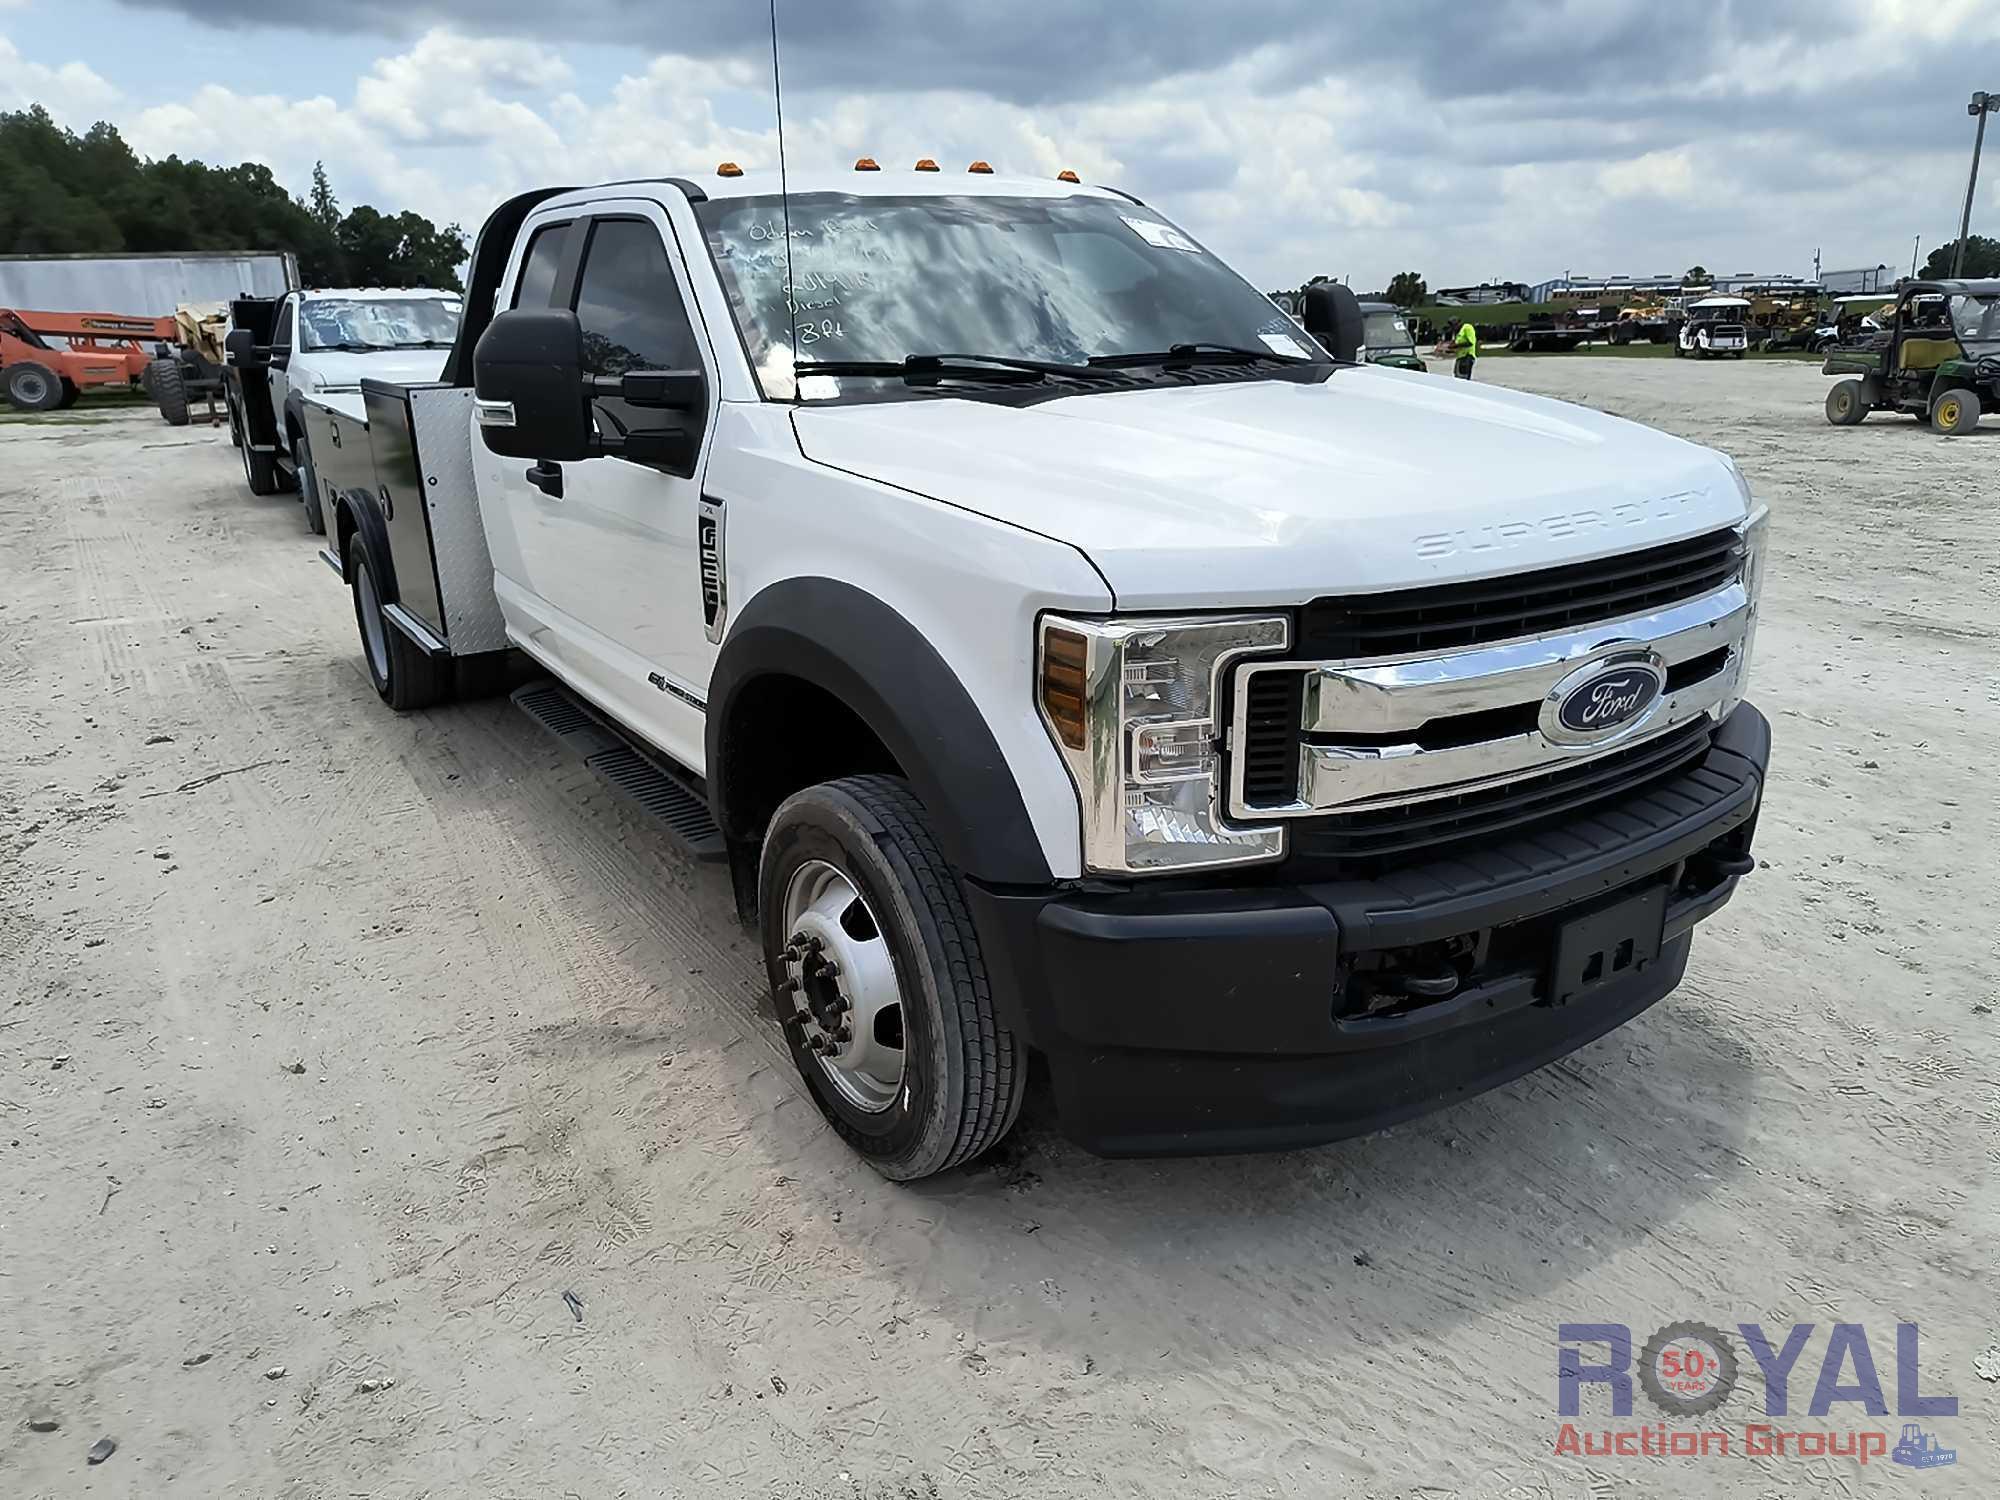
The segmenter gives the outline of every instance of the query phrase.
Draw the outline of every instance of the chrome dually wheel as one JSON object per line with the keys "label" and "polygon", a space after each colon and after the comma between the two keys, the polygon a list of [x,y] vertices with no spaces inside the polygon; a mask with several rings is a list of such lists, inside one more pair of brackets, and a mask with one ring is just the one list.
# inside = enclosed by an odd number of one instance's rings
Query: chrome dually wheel
{"label": "chrome dually wheel", "polygon": [[901,995],[888,945],[872,911],[846,875],[824,860],[811,860],[795,870],[788,884],[784,905],[786,974],[804,1040],[831,1084],[853,1107],[876,1114],[893,1106],[905,1079],[906,1052]]}

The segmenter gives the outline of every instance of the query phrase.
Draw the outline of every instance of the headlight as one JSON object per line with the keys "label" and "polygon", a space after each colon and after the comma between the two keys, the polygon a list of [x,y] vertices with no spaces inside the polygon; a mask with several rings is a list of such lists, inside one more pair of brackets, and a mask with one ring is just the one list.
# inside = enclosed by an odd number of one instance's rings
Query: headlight
{"label": "headlight", "polygon": [[1046,616],[1039,622],[1038,697],[1041,713],[1078,789],[1083,821],[1083,864],[1100,873],[1154,873],[1281,859],[1286,847],[1282,827],[1230,827],[1222,815],[1220,689],[1227,665],[1243,655],[1281,651],[1289,631],[1283,616],[1212,618],[1090,620]]}
{"label": "headlight", "polygon": [[1750,509],[1750,518],[1740,527],[1744,543],[1743,585],[1749,600],[1749,619],[1739,645],[1735,679],[1718,711],[1718,720],[1726,718],[1742,700],[1747,689],[1748,677],[1754,650],[1768,547],[1769,509],[1755,504],[1739,472],[1736,478]]}

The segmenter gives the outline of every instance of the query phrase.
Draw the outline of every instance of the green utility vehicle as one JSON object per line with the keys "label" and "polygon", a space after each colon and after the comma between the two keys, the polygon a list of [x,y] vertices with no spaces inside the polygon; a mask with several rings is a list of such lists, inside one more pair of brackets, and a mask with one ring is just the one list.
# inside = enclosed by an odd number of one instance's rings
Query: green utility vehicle
{"label": "green utility vehicle", "polygon": [[1363,316],[1363,358],[1366,362],[1422,372],[1428,368],[1424,360],[1418,355],[1410,322],[1401,308],[1391,303],[1370,301],[1359,303]]}
{"label": "green utility vehicle", "polygon": [[1832,348],[1823,367],[1824,374],[1847,376],[1828,392],[1825,411],[1832,425],[1854,425],[1874,410],[1901,411],[1926,420],[1941,435],[1957,435],[1974,429],[1982,412],[2000,413],[2000,279],[1913,282],[1901,289],[1886,331],[1864,344]]}

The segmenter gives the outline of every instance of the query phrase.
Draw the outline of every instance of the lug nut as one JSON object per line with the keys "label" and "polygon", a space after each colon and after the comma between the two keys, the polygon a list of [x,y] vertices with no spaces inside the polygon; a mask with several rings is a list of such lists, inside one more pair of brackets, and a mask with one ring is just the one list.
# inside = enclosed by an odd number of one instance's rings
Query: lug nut
{"label": "lug nut", "polygon": [[840,969],[837,963],[831,960],[822,960],[817,972],[819,977],[830,979],[838,976]]}

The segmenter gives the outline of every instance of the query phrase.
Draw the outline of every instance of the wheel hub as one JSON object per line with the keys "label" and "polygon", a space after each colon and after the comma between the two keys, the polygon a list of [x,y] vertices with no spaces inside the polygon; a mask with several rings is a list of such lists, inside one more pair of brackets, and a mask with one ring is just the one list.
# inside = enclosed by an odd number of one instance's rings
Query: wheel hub
{"label": "wheel hub", "polygon": [[826,1078],[848,1102],[866,1113],[882,1112],[894,1104],[903,1082],[905,1059],[900,991],[886,941],[865,900],[845,874],[825,861],[810,861],[795,872],[787,888],[783,909],[788,940],[782,954],[785,976],[779,995],[781,1011],[789,1007],[785,1025],[814,1057]]}

